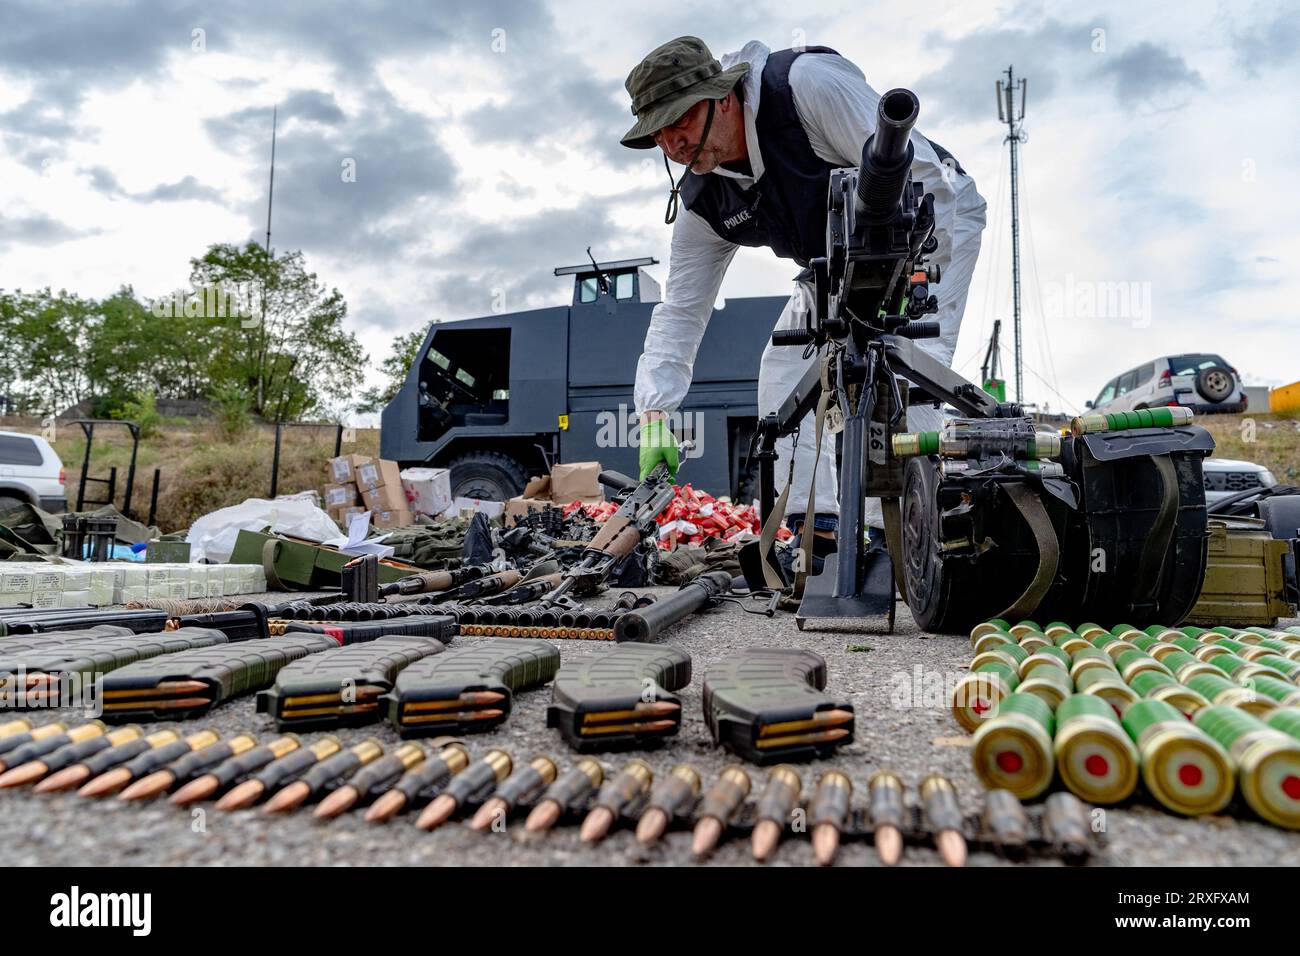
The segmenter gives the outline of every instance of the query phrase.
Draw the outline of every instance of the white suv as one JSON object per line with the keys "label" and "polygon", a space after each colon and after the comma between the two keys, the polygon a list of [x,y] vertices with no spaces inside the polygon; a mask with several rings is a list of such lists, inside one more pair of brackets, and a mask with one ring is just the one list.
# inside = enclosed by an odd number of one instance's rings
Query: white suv
{"label": "white suv", "polygon": [[1247,410],[1247,397],[1237,372],[1218,355],[1209,353],[1189,353],[1159,358],[1131,370],[1107,383],[1095,400],[1085,404],[1094,411],[1110,413],[1163,406],[1186,406],[1198,413],[1225,412],[1243,412]]}
{"label": "white suv", "polygon": [[48,512],[61,512],[66,510],[65,472],[59,456],[44,438],[18,432],[0,431],[0,510],[19,502],[26,502]]}

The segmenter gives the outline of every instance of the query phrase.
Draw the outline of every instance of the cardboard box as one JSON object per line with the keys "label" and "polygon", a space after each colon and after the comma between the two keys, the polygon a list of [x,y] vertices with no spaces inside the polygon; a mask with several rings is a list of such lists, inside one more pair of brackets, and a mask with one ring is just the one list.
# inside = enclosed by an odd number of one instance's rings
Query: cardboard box
{"label": "cardboard box", "polygon": [[505,525],[510,526],[515,524],[518,517],[554,505],[550,497],[551,481],[549,476],[531,478],[522,494],[505,502]]}
{"label": "cardboard box", "polygon": [[362,506],[353,506],[341,510],[338,523],[346,530],[353,515],[363,513],[369,509]]}
{"label": "cardboard box", "polygon": [[340,509],[356,505],[359,499],[357,486],[351,482],[324,485],[323,493],[325,510]]}
{"label": "cardboard box", "polygon": [[390,529],[408,526],[414,523],[414,515],[406,509],[395,509],[391,510],[372,510],[371,520],[372,526],[381,529]]}
{"label": "cardboard box", "polygon": [[356,483],[356,470],[359,465],[370,460],[368,456],[352,454],[335,458],[328,460],[327,473],[333,483]]}
{"label": "cardboard box", "polygon": [[400,468],[396,462],[382,459],[368,459],[355,467],[355,480],[358,487],[363,493],[368,488],[377,488],[383,486],[400,489],[401,485]]}
{"label": "cardboard box", "polygon": [[416,515],[438,516],[451,507],[452,501],[449,470],[438,468],[411,468],[400,471],[401,484],[411,511]]}
{"label": "cardboard box", "polygon": [[395,485],[386,485],[364,488],[361,493],[362,501],[367,509],[373,511],[392,511],[397,510],[410,511],[405,492],[400,482]]}
{"label": "cardboard box", "polygon": [[455,518],[466,512],[473,513],[483,512],[489,519],[501,517],[505,513],[506,503],[502,502],[464,497],[456,497],[449,508],[442,513],[443,517]]}
{"label": "cardboard box", "polygon": [[598,461],[556,464],[552,467],[550,477],[552,502],[559,504],[567,504],[575,500],[586,502],[603,501],[604,495],[597,478],[602,468]]}

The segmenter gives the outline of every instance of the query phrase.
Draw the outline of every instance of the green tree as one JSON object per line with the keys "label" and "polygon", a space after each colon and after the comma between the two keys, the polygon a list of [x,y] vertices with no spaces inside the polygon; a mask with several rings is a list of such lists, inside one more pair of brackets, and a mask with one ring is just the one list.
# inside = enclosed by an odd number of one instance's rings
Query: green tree
{"label": "green tree", "polygon": [[30,294],[17,290],[9,297],[4,312],[5,349],[10,352],[8,373],[15,376],[11,387],[17,392],[22,410],[54,414],[92,395],[91,378],[85,362],[85,352],[99,322],[97,303],[62,290],[55,294],[47,288]]}
{"label": "green tree", "polygon": [[393,340],[390,353],[380,365],[380,371],[386,378],[382,385],[369,387],[361,392],[355,411],[362,414],[380,412],[396,395],[404,383],[410,368],[415,363],[427,332],[426,328],[414,330]]}
{"label": "green tree", "polygon": [[269,256],[262,247],[251,241],[241,248],[228,244],[213,245],[202,257],[191,260],[191,285],[198,291],[212,289],[239,300],[245,314],[221,317],[213,337],[210,370],[212,383],[234,383],[246,389],[251,399],[251,410],[268,420],[287,421],[303,418],[330,403],[350,396],[368,358],[355,336],[342,327],[348,308],[338,289],[327,289],[306,269],[301,251]]}

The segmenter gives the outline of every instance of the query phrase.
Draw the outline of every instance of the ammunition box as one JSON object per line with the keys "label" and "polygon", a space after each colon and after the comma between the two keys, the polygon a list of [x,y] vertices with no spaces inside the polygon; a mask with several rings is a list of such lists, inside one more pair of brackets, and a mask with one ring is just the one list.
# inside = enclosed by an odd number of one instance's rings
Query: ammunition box
{"label": "ammunition box", "polygon": [[1187,622],[1207,626],[1226,624],[1241,627],[1249,625],[1272,626],[1281,618],[1293,614],[1285,599],[1284,561],[1288,552],[1288,542],[1273,539],[1262,519],[1214,516],[1209,521],[1209,560],[1199,599],[1187,617]]}

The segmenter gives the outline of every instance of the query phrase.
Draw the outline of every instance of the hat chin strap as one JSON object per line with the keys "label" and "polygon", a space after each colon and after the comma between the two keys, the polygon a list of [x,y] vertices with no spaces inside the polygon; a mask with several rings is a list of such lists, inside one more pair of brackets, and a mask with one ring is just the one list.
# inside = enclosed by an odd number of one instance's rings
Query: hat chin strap
{"label": "hat chin strap", "polygon": [[690,172],[693,165],[698,159],[707,141],[714,115],[716,101],[709,98],[706,119],[701,138],[682,175],[674,183],[666,152],[664,155],[665,168],[669,176],[670,182],[670,192],[665,217],[665,224],[673,224],[677,216],[679,209],[679,194],[686,177]]}

